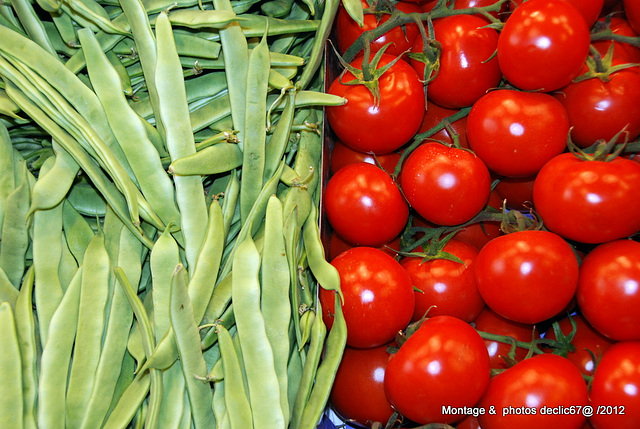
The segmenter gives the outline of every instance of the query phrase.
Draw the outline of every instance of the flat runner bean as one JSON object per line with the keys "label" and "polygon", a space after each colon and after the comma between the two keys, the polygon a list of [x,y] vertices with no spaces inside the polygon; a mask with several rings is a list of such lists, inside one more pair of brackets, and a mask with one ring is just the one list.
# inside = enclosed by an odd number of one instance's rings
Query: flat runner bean
{"label": "flat runner bean", "polygon": [[0,340],[2,343],[0,350],[0,376],[4,382],[0,385],[0,426],[10,428],[22,428],[24,424],[23,418],[22,377],[21,358],[14,317],[14,313],[10,305],[6,303],[0,303]]}
{"label": "flat runner bean", "polygon": [[232,297],[236,322],[249,391],[249,395],[253,418],[254,426],[276,429],[286,427],[280,401],[280,388],[274,364],[273,351],[266,333],[265,321],[260,306],[260,282],[259,278],[260,264],[260,255],[251,237],[247,236],[239,245],[233,259]]}
{"label": "flat runner bean", "polygon": [[21,360],[23,411],[23,429],[36,429],[37,425],[36,420],[38,380],[38,352],[39,344],[37,344],[36,331],[36,324],[33,309],[34,270],[32,265],[26,272],[15,307],[14,318],[15,316],[15,325]]}

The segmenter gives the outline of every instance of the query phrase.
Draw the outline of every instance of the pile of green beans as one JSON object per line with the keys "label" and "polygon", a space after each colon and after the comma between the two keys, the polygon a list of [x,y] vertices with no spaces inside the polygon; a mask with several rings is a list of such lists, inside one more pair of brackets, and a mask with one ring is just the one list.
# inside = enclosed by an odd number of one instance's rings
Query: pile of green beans
{"label": "pile of green beans", "polygon": [[[315,428],[323,414],[346,339],[346,327],[338,304],[332,330],[325,327],[316,294],[320,287],[340,291],[338,272],[325,260],[319,229],[323,106],[344,104],[344,99],[323,93],[323,56],[339,0],[107,0],[14,0],[0,4],[0,285],[0,428]],[[359,0],[345,2],[356,17],[363,15]]]}

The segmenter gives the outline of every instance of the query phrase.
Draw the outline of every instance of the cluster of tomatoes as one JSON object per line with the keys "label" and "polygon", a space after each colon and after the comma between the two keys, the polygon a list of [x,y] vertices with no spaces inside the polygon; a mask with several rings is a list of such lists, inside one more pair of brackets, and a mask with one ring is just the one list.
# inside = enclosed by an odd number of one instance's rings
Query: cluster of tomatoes
{"label": "cluster of tomatoes", "polygon": [[[361,28],[344,8],[336,19],[336,43],[344,70],[328,87],[328,92],[347,98],[346,105],[326,108],[333,135],[329,177],[324,190],[323,205],[331,234],[327,255],[340,274],[344,314],[348,329],[347,347],[330,396],[334,411],[353,425],[451,425],[457,428],[639,428],[640,420],[640,242],[634,239],[640,230],[640,164],[634,159],[640,126],[640,0],[400,0],[363,0],[364,24]],[[335,291],[320,290],[324,321],[331,328]],[[472,6],[474,14],[458,12]]]}

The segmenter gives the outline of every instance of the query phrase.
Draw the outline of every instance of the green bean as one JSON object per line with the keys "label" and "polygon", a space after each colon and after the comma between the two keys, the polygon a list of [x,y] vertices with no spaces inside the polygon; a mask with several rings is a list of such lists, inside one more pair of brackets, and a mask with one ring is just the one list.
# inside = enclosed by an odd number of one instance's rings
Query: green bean
{"label": "green bean", "polygon": [[227,188],[225,189],[222,210],[223,208],[224,233],[225,237],[229,237],[229,233],[231,225],[236,215],[239,215],[239,210],[237,210],[240,185],[236,171],[232,171],[230,174],[231,176]]}
{"label": "green bean", "polygon": [[69,191],[79,172],[79,166],[66,150],[54,139],[52,145],[55,155],[55,162],[51,168],[46,173],[41,170],[38,180],[32,189],[31,204],[28,215],[32,215],[34,211],[42,209],[49,209],[59,204]]}
{"label": "green bean", "polygon": [[108,254],[104,245],[104,235],[99,231],[90,242],[85,252],[83,262],[84,270],[83,270],[77,333],[75,342],[73,360],[70,373],[67,397],[67,422],[75,427],[80,424],[88,402],[94,382],[101,349],[105,320],[105,308],[108,295],[109,273],[109,261]]}
{"label": "green bean", "polygon": [[274,357],[274,364],[280,387],[280,401],[285,421],[289,420],[289,409],[287,393],[288,386],[287,375],[287,368],[290,347],[289,332],[292,309],[290,300],[285,298],[290,297],[290,274],[284,235],[283,209],[280,201],[276,196],[272,196],[268,202],[265,220],[265,233],[262,253],[263,257],[261,265],[261,280],[262,290],[261,309],[265,320],[269,322],[266,326],[266,332],[272,348]]}
{"label": "green bean", "polygon": [[[227,310],[231,301],[231,297],[232,273],[229,273],[217,283],[213,291],[211,298],[208,303],[202,321],[203,324],[211,324],[222,317],[225,310]],[[201,348],[205,349],[211,346],[212,342],[206,346],[204,344]]]}
{"label": "green bean", "polygon": [[[234,245],[229,247],[229,253],[226,262],[223,266],[220,276],[223,278],[231,271],[232,262],[236,247],[248,236],[255,234],[260,227],[266,208],[270,196],[275,193],[285,164],[282,161],[279,167],[270,180],[266,182],[248,216],[247,221],[242,224]],[[232,235],[230,233],[227,238]]]}
{"label": "green bean", "polygon": [[225,327],[218,324],[215,328],[218,336],[223,364],[225,385],[224,396],[227,411],[232,429],[249,429],[255,426],[252,417],[252,411],[249,399],[245,388],[245,384],[243,378],[242,368],[231,337],[229,333]]}
{"label": "green bean", "polygon": [[31,4],[31,3],[25,0],[14,0],[11,3],[19,19],[29,38],[39,44],[44,49],[48,51],[52,55],[57,55],[53,47],[41,22]]}
{"label": "green bean", "polygon": [[[95,34],[100,44],[105,52],[110,50],[118,43],[126,37],[122,34],[117,34],[100,31]],[[80,49],[78,49],[75,54],[70,57],[64,65],[66,68],[74,74],[80,73],[86,65],[84,56],[84,52]],[[126,15],[123,13],[113,19],[113,22],[124,29],[129,29],[129,21]],[[73,42],[75,45],[75,38]]]}
{"label": "green bean", "polygon": [[194,318],[193,310],[187,289],[187,273],[182,265],[177,265],[171,285],[170,316],[170,323],[174,330],[182,369],[190,402],[193,421],[195,428],[211,428],[216,423],[211,406],[212,402],[212,393],[209,385],[197,379],[196,376],[203,377],[207,372],[206,364],[200,349],[200,338]]}
{"label": "green bean", "polygon": [[[247,92],[247,74],[249,58],[248,44],[241,25],[237,22],[232,22],[226,27],[219,30],[220,41],[222,45],[222,50],[225,66],[227,70],[232,70],[232,73],[226,73],[227,80],[229,91],[229,101],[231,108],[231,114],[233,121],[233,128],[239,131],[238,137],[242,143],[244,139],[245,113],[246,113],[245,103],[245,99]],[[222,11],[232,11],[233,8],[230,0],[213,0],[214,9]]]}
{"label": "green bean", "polygon": [[[146,403],[144,401],[150,391],[151,379],[153,376],[148,373],[145,373],[135,378],[127,388],[116,405],[111,412],[103,428],[106,429],[120,429],[128,426],[141,406]],[[141,419],[141,423],[146,420]]]}
{"label": "green bean", "polygon": [[318,216],[316,206],[312,205],[310,213],[303,227],[303,239],[310,269],[320,285],[325,289],[337,291],[340,296],[342,296],[340,285],[340,276],[336,269],[326,260],[320,236],[318,225]]}
{"label": "green bean", "polygon": [[[126,426],[132,419],[140,405],[148,395],[149,411],[145,427],[153,428],[157,426],[162,396],[162,377],[159,371],[152,369],[148,372],[140,373],[126,390],[105,424],[105,428],[118,428]],[[147,357],[151,356],[154,346],[153,330],[146,307],[140,300],[122,267],[114,267],[114,273],[128,300],[138,323],[140,337],[144,352]],[[145,374],[150,374],[146,378]]]}
{"label": "green bean", "polygon": [[83,262],[85,252],[90,242],[94,236],[94,232],[83,216],[78,213],[69,203],[63,201],[63,227],[69,248],[71,252],[80,265]]}
{"label": "green bean", "polygon": [[[222,422],[226,417],[228,420],[227,413],[226,404],[225,385],[223,377],[215,380],[213,391],[212,407],[218,428],[222,428]],[[221,358],[218,362],[222,362]]]}
{"label": "green bean", "polygon": [[11,209],[6,211],[2,228],[2,240],[0,243],[0,268],[2,268],[13,285],[19,289],[24,274],[26,253],[29,246],[29,233],[26,218],[30,197],[30,189],[27,176],[28,174],[26,163],[23,159],[16,167],[16,172],[18,180],[17,187],[6,197],[6,207]]}
{"label": "green bean", "polygon": [[260,263],[260,255],[251,237],[247,236],[239,245],[233,259],[232,296],[237,329],[243,355],[243,360],[247,379],[254,426],[274,428],[285,427],[283,412],[280,405],[280,395],[279,384],[274,364],[273,351],[266,333],[265,321],[260,306],[260,283],[259,279]]}
{"label": "green bean", "polygon": [[221,44],[218,42],[209,40],[202,37],[196,36],[186,33],[182,33],[174,31],[174,36],[177,50],[180,55],[205,58],[210,59],[218,59],[221,49]]}
{"label": "green bean", "polygon": [[[340,0],[327,0],[325,3],[323,13],[313,41],[312,49],[309,56],[309,60],[295,86],[300,90],[307,89],[316,75],[318,70],[323,63],[326,44],[333,27],[333,24],[341,2]],[[346,0],[353,4],[355,0]]]}
{"label": "green bean", "polygon": [[[316,374],[322,353],[327,331],[326,326],[321,317],[315,317],[312,327],[310,343],[302,369],[298,390],[292,410],[292,418],[290,424],[290,428],[295,429],[299,428],[302,422],[304,411],[312,393],[314,380],[319,380],[316,376]],[[318,314],[321,314],[321,307],[319,301],[316,310]]]}
{"label": "green bean", "polygon": [[289,381],[288,398],[289,406],[290,410],[293,410],[298,393],[302,378],[303,368],[301,353],[294,347],[291,351],[287,369],[287,376]]}
{"label": "green bean", "polygon": [[[304,409],[300,423],[298,427],[304,429],[312,429],[316,428],[325,409],[335,377],[336,372],[341,361],[345,345],[346,345],[347,329],[342,310],[340,297],[337,293],[335,296],[335,307],[333,323],[332,327],[328,335],[325,349],[324,358],[318,367],[316,374],[316,381],[310,394],[309,399]],[[320,316],[315,319],[321,319]]]}
{"label": "green bean", "polygon": [[[166,13],[162,12],[156,22],[156,32],[158,40],[158,58],[156,71],[157,87],[160,103],[160,114],[166,133],[166,143],[172,160],[187,156],[195,153],[195,144],[189,120],[189,116],[183,77],[173,39],[171,26]],[[187,267],[191,267],[195,265],[198,253],[204,239],[207,220],[207,210],[203,185],[199,177],[195,176],[174,176],[177,203],[181,213],[181,228],[184,238]]]}
{"label": "green bean", "polygon": [[242,165],[244,155],[236,143],[219,143],[212,146],[207,147],[191,155],[177,159],[171,163],[168,169],[169,173],[179,176],[208,175],[223,173],[230,171]]}
{"label": "green bean", "polygon": [[[179,361],[175,360],[173,364],[162,372],[164,390],[163,391],[162,405],[158,420],[159,428],[165,428],[172,429],[180,427],[180,423],[185,415],[190,413],[188,404],[185,404],[186,390],[185,380],[182,371],[181,365]],[[176,349],[176,358],[177,356],[177,347]]]}
{"label": "green bean", "polygon": [[315,310],[307,309],[300,317],[301,343],[299,350],[306,344],[310,337],[312,328],[315,320],[316,315]]}
{"label": "green bean", "polygon": [[[33,70],[37,72],[39,84],[43,85],[43,88],[51,88],[56,89],[47,95],[54,96],[59,100],[58,92],[79,114],[77,120],[88,123],[93,132],[100,138],[95,141],[102,141],[109,148],[117,148],[117,145],[106,120],[105,114],[96,95],[59,61],[57,56],[52,56],[38,45],[32,41],[0,26],[0,34],[5,43],[0,48],[0,52],[17,67],[22,64],[27,67],[27,71]],[[114,155],[119,161],[123,161],[122,154],[115,151]],[[110,156],[109,150],[98,146],[96,149],[105,149],[102,156]]]}
{"label": "green bean", "polygon": [[[215,96],[227,88],[225,73],[213,71],[185,80],[185,88],[189,103],[204,99],[208,99]],[[179,34],[176,29],[173,33]]]}
{"label": "green bean", "polygon": [[292,86],[282,91],[285,96],[284,107],[281,115],[276,125],[273,133],[266,148],[265,159],[264,180],[271,176],[284,156],[294,118],[296,93]]}
{"label": "green bean", "polygon": [[221,261],[225,240],[222,208],[218,200],[214,200],[210,205],[206,235],[190,280],[188,290],[190,298],[193,304],[193,311],[196,323],[200,323],[203,318],[212,295],[216,283]]}
{"label": "green bean", "polygon": [[164,335],[157,343],[155,348],[150,356],[146,360],[138,372],[143,372],[151,368],[155,369],[164,370],[172,366],[178,357],[177,345],[175,341],[175,333],[170,325]]}
{"label": "green bean", "polygon": [[261,190],[264,178],[265,168],[266,120],[267,109],[266,100],[268,89],[269,63],[269,52],[266,37],[263,37],[257,47],[250,52],[247,74],[247,89],[244,134],[242,148],[243,153],[242,174],[240,193],[240,212],[242,221],[245,222]]}
{"label": "green bean", "polygon": [[[111,287],[111,304],[100,357],[96,372],[96,380],[88,402],[86,412],[83,418],[81,427],[90,428],[101,427],[103,422],[107,415],[110,404],[103,399],[113,396],[122,366],[127,344],[127,339],[133,320],[133,313],[121,288],[117,287]],[[141,265],[141,257],[142,245],[120,222],[120,229],[118,235],[117,263],[124,271],[128,278],[136,282],[140,279]]]}
{"label": "green bean", "polygon": [[229,117],[231,113],[229,94],[225,91],[223,92],[214,98],[208,100],[197,108],[190,112],[190,119],[193,132],[197,132],[206,128],[225,118]]}
{"label": "green bean", "polygon": [[53,13],[58,11],[61,3],[55,0],[37,0],[36,3],[45,11]]}
{"label": "green bean", "polygon": [[36,278],[35,301],[38,311],[39,332],[42,344],[45,344],[48,338],[50,321],[63,297],[64,290],[60,279],[59,272],[62,257],[63,223],[63,206],[61,204],[51,209],[37,211],[33,216],[33,237],[32,241],[33,263]]}
{"label": "green bean", "polygon": [[0,302],[8,302],[12,308],[14,307],[18,297],[19,292],[12,283],[11,283],[3,269],[0,268]]}
{"label": "green bean", "polygon": [[[72,1],[68,3],[62,2],[60,8],[64,12],[70,16],[83,27],[89,27],[94,32],[101,30],[107,33],[126,35],[128,34],[128,29],[119,25],[109,19],[106,13],[96,2],[92,3],[97,7],[91,7],[88,0]],[[103,13],[97,13],[99,9]]]}
{"label": "green bean", "polygon": [[[0,114],[11,117],[11,118],[19,120],[25,119],[18,115],[20,109],[9,97],[4,90],[0,89]],[[1,125],[5,128],[7,126]]]}
{"label": "green bean", "polygon": [[74,341],[76,336],[78,320],[81,287],[82,283],[83,267],[79,267],[52,318],[49,326],[51,333],[47,342],[43,344],[38,392],[38,426],[42,428],[65,428],[65,402],[68,376]]}
{"label": "green bean", "polygon": [[137,235],[140,240],[148,247],[152,247],[152,243],[147,239],[141,235],[139,230],[126,215],[127,210],[125,200],[112,183],[108,180],[95,161],[82,149],[78,143],[74,140],[32,102],[19,90],[12,84],[9,81],[6,86],[7,91],[11,93],[12,99],[16,100],[23,110],[29,113],[32,118],[36,118],[37,122],[50,133],[55,139],[64,144],[64,146],[72,155],[76,161],[89,176],[111,206],[118,214],[128,228]]}
{"label": "green bean", "polygon": [[266,15],[270,17],[279,18],[284,17],[290,13],[293,4],[293,0],[270,0],[261,4],[261,11]]}
{"label": "green bean", "polygon": [[[10,135],[5,125],[0,123],[0,226],[4,223],[6,208],[6,200],[8,196],[15,188],[14,160],[13,159],[13,148]],[[0,239],[2,237],[0,228]]]}
{"label": "green bean", "polygon": [[34,270],[32,265],[27,271],[15,306],[15,325],[21,360],[23,411],[23,428],[36,428],[37,391],[38,389],[37,383],[38,371],[37,367],[38,361],[38,346],[36,336],[36,325],[33,310],[33,302],[32,297],[34,285]]}
{"label": "green bean", "polygon": [[[127,96],[131,97],[133,94],[133,89],[131,85],[131,80],[124,65],[121,60],[119,56],[112,51],[106,51],[105,54],[118,75],[122,89],[123,93]],[[95,85],[92,85],[94,88],[95,90]],[[95,35],[94,38],[95,41]]]}
{"label": "green bean", "polygon": [[186,27],[192,29],[204,28],[213,29],[221,29],[226,27],[230,24],[242,19],[238,18],[233,11],[225,10],[211,10],[189,9],[178,9],[169,13],[169,19],[172,25]]}
{"label": "green bean", "polygon": [[3,345],[0,349],[0,375],[4,381],[0,387],[0,423],[1,427],[20,428],[24,427],[23,415],[22,382],[22,373],[20,352],[13,311],[8,303],[0,303],[0,340]]}
{"label": "green bean", "polygon": [[[116,142],[109,141],[114,137],[109,129],[109,140],[104,140],[97,130],[77,111],[59,94],[53,86],[33,70],[18,60],[13,61],[13,65],[22,76],[16,74],[5,65],[4,70],[12,74],[11,80],[23,89],[30,88],[29,96],[44,107],[47,112],[61,124],[63,129],[67,131],[91,153],[95,154],[95,158],[109,174],[118,188],[123,194],[127,202],[127,206],[132,222],[139,223],[138,209],[143,200],[138,189],[129,174],[130,167]],[[74,82],[79,86],[85,84]],[[156,220],[147,218],[148,222]]]}
{"label": "green bean", "polygon": [[165,334],[169,328],[169,313],[170,291],[173,273],[176,266],[180,261],[179,250],[178,246],[171,234],[168,226],[151,250],[150,261],[153,285],[153,305],[155,342],[158,343]]}
{"label": "green bean", "polygon": [[59,36],[65,45],[72,49],[75,52],[77,52],[77,38],[75,30],[74,23],[71,17],[67,14],[63,13],[59,11],[52,11],[51,15],[52,19],[52,22],[56,29]]}

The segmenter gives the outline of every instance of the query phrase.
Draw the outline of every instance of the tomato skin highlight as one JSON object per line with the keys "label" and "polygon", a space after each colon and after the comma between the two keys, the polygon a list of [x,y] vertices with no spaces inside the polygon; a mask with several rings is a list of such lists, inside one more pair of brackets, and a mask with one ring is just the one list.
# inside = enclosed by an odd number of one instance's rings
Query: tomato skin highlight
{"label": "tomato skin highlight", "polygon": [[509,89],[494,90],[481,98],[472,107],[467,119],[467,139],[470,147],[485,163],[490,170],[500,175],[510,177],[529,177],[535,175],[547,161],[565,150],[567,134],[569,130],[569,119],[566,111],[560,102],[549,94],[518,91]]}
{"label": "tomato skin highlight", "polygon": [[420,424],[437,423],[452,423],[466,416],[458,414],[443,414],[443,406],[460,407],[473,407],[485,391],[490,375],[489,358],[484,343],[479,335],[470,325],[455,317],[441,315],[426,320],[408,339],[390,359],[385,376],[385,390],[391,404],[402,415]]}
{"label": "tomato skin highlight", "polygon": [[594,414],[589,420],[594,429],[635,429],[640,427],[640,341],[623,341],[612,345],[604,354],[599,362],[593,377],[590,393],[591,403],[594,408]]}
{"label": "tomato skin highlight", "polygon": [[507,19],[499,37],[497,55],[500,67],[506,79],[515,86],[523,90],[554,91],[566,85],[577,76],[588,54],[590,41],[589,29],[582,15],[573,5],[561,0],[530,0],[517,7]]}
{"label": "tomato skin highlight", "polygon": [[473,245],[453,238],[445,244],[442,250],[461,259],[464,263],[443,259],[436,259],[425,261],[420,257],[404,257],[400,262],[403,267],[410,275],[414,288],[420,289],[415,291],[415,309],[413,314],[412,321],[417,321],[427,313],[430,318],[439,315],[450,315],[471,323],[486,306],[477,289],[473,268],[478,251]]}
{"label": "tomato skin highlight", "polygon": [[345,166],[335,173],[328,182],[324,194],[324,205],[328,221],[332,228],[345,240],[355,245],[378,247],[394,239],[403,229],[408,219],[409,209],[406,202],[392,178],[383,170],[369,163],[362,162]]}
{"label": "tomato skin highlight", "polygon": [[[409,322],[413,313],[415,299],[410,277],[397,261],[382,250],[368,247],[354,247],[337,256],[331,263],[339,271],[344,298],[343,311],[348,330],[347,345],[359,348],[377,347],[393,340],[397,332],[405,328]],[[332,326],[333,322],[335,292],[320,288],[319,295],[323,310],[322,317],[329,330]]]}
{"label": "tomato skin highlight", "polygon": [[578,305],[583,315],[596,330],[610,339],[618,341],[633,340],[640,340],[640,268],[640,243],[630,240],[615,240],[597,246],[585,256],[581,265],[577,296]]}
{"label": "tomato skin highlight", "polygon": [[571,301],[577,288],[579,268],[577,259],[570,245],[559,236],[551,232],[539,230],[527,230],[507,234],[493,239],[481,249],[476,260],[475,269],[476,283],[481,296],[491,309],[502,316],[514,321],[527,324],[535,324],[548,319],[563,311]]}
{"label": "tomato skin highlight", "polygon": [[640,181],[640,164],[625,158],[618,157],[610,161],[583,161],[569,152],[552,158],[540,171],[536,177],[533,192],[534,206],[547,228],[567,239],[585,243],[597,244],[627,237],[640,230],[640,189],[637,185]]}
{"label": "tomato skin highlight", "polygon": [[400,186],[409,203],[424,219],[439,225],[456,225],[468,221],[486,206],[490,191],[490,176],[486,166],[480,158],[466,150],[429,142],[421,144],[404,161],[399,179]]}
{"label": "tomato skin highlight", "polygon": [[[404,60],[400,59],[379,78],[380,99],[377,105],[370,90],[363,85],[347,85],[356,78],[349,72],[335,79],[328,88],[328,93],[344,97],[349,101],[343,106],[328,106],[326,110],[329,123],[337,136],[344,144],[360,152],[371,152],[378,154],[393,152],[411,139],[422,122],[425,110],[424,88],[416,71]],[[378,69],[396,58],[389,54],[383,54]],[[361,70],[363,58],[361,55],[350,64]]]}
{"label": "tomato skin highlight", "polygon": [[492,378],[478,406],[488,408],[493,406],[496,411],[494,414],[488,413],[479,416],[480,426],[484,429],[528,429],[551,428],[581,429],[586,422],[586,418],[582,413],[566,414],[544,414],[542,407],[569,407],[574,406],[582,408],[588,404],[587,386],[579,370],[566,358],[551,354],[540,354],[524,360]]}

